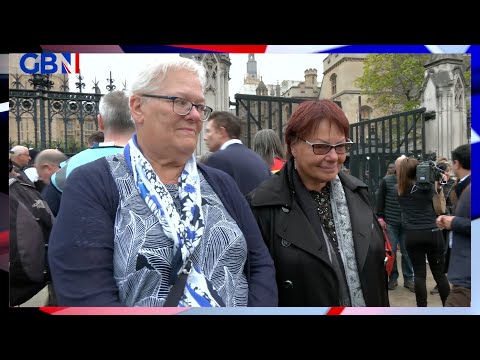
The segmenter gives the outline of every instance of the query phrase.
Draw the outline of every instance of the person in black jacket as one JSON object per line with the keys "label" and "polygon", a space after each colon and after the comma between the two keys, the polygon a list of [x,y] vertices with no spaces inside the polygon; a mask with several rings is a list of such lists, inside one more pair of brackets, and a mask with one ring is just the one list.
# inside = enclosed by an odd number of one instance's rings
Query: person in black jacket
{"label": "person in black jacket", "polygon": [[[48,205],[34,186],[10,174],[9,183],[10,243],[10,264],[9,268],[10,282],[10,306],[24,305],[28,300],[33,306],[53,305],[55,301],[53,290],[49,277],[46,251],[54,217]],[[48,284],[49,294],[39,292]]]}
{"label": "person in black jacket", "polygon": [[427,307],[426,272],[426,258],[435,281],[438,286],[439,294],[444,305],[450,289],[446,275],[443,271],[445,259],[444,252],[444,239],[435,222],[437,217],[433,204],[434,191],[440,191],[438,182],[423,185],[416,182],[416,173],[419,162],[413,158],[405,158],[397,165],[398,187],[399,200],[402,213],[402,225],[405,229],[406,235],[405,244],[414,269],[414,279],[416,302],[418,307]]}
{"label": "person in black jacket", "polygon": [[279,293],[279,306],[303,307],[326,306],[389,306],[385,262],[385,240],[382,230],[373,210],[366,185],[356,178],[340,171],[352,143],[348,138],[349,122],[342,110],[331,100],[302,102],[293,114],[285,131],[285,140],[288,160],[284,167],[247,196],[250,205],[275,263]]}
{"label": "person in black jacket", "polygon": [[[402,225],[400,204],[398,200],[397,183],[397,178],[395,170],[395,164],[399,163],[405,156],[403,155],[396,160],[394,165],[392,174],[384,176],[380,184],[377,196],[377,214],[381,226],[385,228],[392,248],[397,255],[397,246],[400,245],[401,257],[401,263],[404,287],[414,292],[414,276],[413,267],[405,246],[405,230]],[[398,280],[399,274],[397,264],[397,256],[395,256],[392,272],[389,278],[388,286],[389,290],[394,290],[398,284]]]}

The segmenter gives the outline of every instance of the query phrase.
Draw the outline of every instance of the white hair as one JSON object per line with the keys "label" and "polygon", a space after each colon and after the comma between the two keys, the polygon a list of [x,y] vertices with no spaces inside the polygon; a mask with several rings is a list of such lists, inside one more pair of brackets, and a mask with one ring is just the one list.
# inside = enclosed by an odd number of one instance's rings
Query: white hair
{"label": "white hair", "polygon": [[28,153],[29,149],[27,147],[20,145],[15,145],[10,151],[14,153],[16,155],[23,154],[25,151],[25,149]]}
{"label": "white hair", "polygon": [[198,77],[204,89],[206,81],[206,71],[203,65],[197,61],[192,59],[178,56],[180,57],[163,59],[157,63],[149,65],[147,68],[140,72],[136,79],[131,86],[128,95],[129,96],[143,94],[152,94],[160,88],[162,83],[165,79],[167,74],[172,71],[176,71],[185,70],[190,71]]}

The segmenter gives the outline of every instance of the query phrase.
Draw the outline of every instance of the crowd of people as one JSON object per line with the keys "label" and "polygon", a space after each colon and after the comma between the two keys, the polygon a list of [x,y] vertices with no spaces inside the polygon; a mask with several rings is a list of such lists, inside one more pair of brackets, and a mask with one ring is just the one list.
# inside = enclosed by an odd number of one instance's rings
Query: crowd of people
{"label": "crowd of people", "polygon": [[[180,57],[150,65],[141,71],[127,93],[114,90],[100,98],[98,121],[100,130],[90,137],[87,149],[69,158],[57,149],[46,149],[33,155],[25,146],[14,146],[10,154],[10,220],[10,306],[28,306],[32,303],[55,306],[310,307],[350,306],[355,307],[389,307],[389,291],[395,290],[399,279],[398,266],[402,266],[403,285],[415,294],[417,306],[427,306],[426,261],[430,266],[440,297],[444,306],[470,306],[470,146],[464,144],[451,153],[451,163],[445,157],[435,165],[443,175],[438,182],[426,187],[416,183],[417,160],[402,155],[390,165],[373,204],[366,184],[348,173],[344,163],[353,144],[349,137],[349,122],[341,108],[331,100],[305,100],[294,111],[286,126],[283,139],[272,129],[258,130],[251,150],[241,142],[242,120],[228,111],[215,111],[206,104],[204,94],[206,75],[204,66],[194,60]],[[389,277],[385,267],[385,230],[393,249],[400,248],[401,260],[397,259]],[[445,214],[434,213],[433,195],[441,189],[448,202]],[[208,153],[198,158],[195,153],[203,126]],[[36,266],[25,265],[30,259],[23,255],[26,248],[35,251]],[[1,270],[8,270],[5,259],[1,258]]]}

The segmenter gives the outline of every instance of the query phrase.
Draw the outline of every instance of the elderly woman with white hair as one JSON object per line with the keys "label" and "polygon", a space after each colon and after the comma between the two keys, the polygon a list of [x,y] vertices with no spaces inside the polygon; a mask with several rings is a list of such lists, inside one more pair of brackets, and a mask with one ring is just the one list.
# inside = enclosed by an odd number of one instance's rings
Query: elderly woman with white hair
{"label": "elderly woman with white hair", "polygon": [[194,154],[202,127],[213,110],[204,103],[205,68],[193,60],[180,57],[173,60],[159,63],[143,71],[132,85],[130,92],[130,107],[137,131],[122,153],[97,160],[74,170],[64,190],[60,211],[51,236],[49,258],[59,306],[185,306],[189,307],[242,306],[277,306],[277,294],[274,266],[249,207],[232,178],[222,172],[197,163]]}

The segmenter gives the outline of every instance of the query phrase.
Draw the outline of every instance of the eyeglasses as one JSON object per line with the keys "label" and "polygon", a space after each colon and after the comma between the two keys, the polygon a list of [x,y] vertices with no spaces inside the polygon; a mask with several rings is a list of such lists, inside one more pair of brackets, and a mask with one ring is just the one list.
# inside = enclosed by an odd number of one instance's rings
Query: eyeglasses
{"label": "eyeglasses", "polygon": [[140,96],[162,99],[170,100],[173,104],[172,108],[174,113],[179,115],[184,116],[188,115],[194,106],[195,106],[201,117],[201,121],[206,122],[213,110],[212,108],[205,105],[201,105],[195,104],[183,98],[178,97],[174,96],[163,96],[157,95],[143,94]]}
{"label": "eyeglasses", "polygon": [[308,144],[312,146],[312,149],[315,155],[326,155],[333,148],[335,149],[336,153],[340,155],[350,151],[351,148],[353,143],[350,139],[347,138],[347,141],[333,145],[326,143],[312,143],[306,140],[299,137],[298,136],[299,139],[304,141]]}

